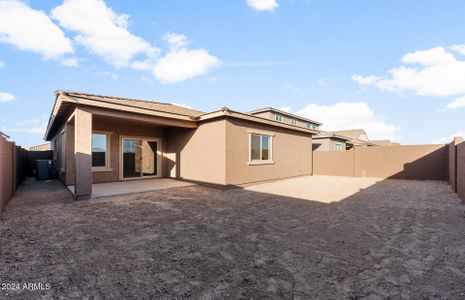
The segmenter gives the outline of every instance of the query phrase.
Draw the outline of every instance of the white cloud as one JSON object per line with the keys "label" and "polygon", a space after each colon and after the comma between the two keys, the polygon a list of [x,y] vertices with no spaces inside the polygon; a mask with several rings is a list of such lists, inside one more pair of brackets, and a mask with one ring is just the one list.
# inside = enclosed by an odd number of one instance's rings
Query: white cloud
{"label": "white cloud", "polygon": [[101,0],[65,0],[61,5],[54,8],[51,13],[53,18],[59,21],[59,25],[66,29],[77,33],[74,39],[77,43],[86,47],[90,52],[100,56],[111,64],[117,67],[129,66],[134,57],[141,54],[149,55],[156,52],[152,46],[143,39],[129,32],[128,27],[128,22],[129,16],[125,14],[117,14]]}
{"label": "white cloud", "polygon": [[186,80],[204,74],[212,68],[217,66],[221,63],[219,59],[211,55],[205,49],[195,49],[193,50],[187,49],[188,42],[184,35],[167,34],[164,38],[166,40],[170,43],[170,51],[163,57],[158,60],[153,68],[153,75],[159,80],[164,83],[174,83]]}
{"label": "white cloud", "polygon": [[16,97],[13,95],[9,93],[5,92],[0,92],[0,103],[4,103],[9,102],[16,100]]}
{"label": "white cloud", "polygon": [[396,126],[386,123],[382,117],[375,114],[368,104],[361,102],[340,102],[333,105],[324,105],[310,104],[302,109],[295,112],[297,115],[323,123],[322,130],[332,131],[337,130],[342,130],[357,129],[364,128],[370,139],[384,139],[399,140],[400,128]]}
{"label": "white cloud", "polygon": [[462,55],[465,55],[465,44],[456,44],[458,45],[454,45],[449,48],[456,52]]}
{"label": "white cloud", "polygon": [[364,76],[356,74],[352,76],[352,80],[358,82],[359,84],[366,85],[370,85],[380,80],[381,78],[377,76],[372,75],[368,76]]}
{"label": "white cloud", "polygon": [[368,76],[354,75],[352,79],[361,84],[374,86],[382,91],[395,92],[402,93],[400,92],[411,91],[422,96],[431,96],[440,97],[461,95],[465,94],[465,84],[463,84],[463,78],[465,78],[465,61],[457,60],[452,54],[448,53],[441,47],[437,47],[426,51],[419,51],[405,55],[402,61],[407,64],[418,64],[421,66],[401,66],[388,71],[389,76],[381,77],[372,75]]}
{"label": "white cloud", "polygon": [[23,2],[14,0],[0,1],[0,42],[14,45],[21,50],[31,51],[42,55],[45,59],[56,58],[60,58],[65,54],[73,53],[72,43],[65,35],[61,29],[53,23],[47,15],[43,11],[35,10],[31,8]]}
{"label": "white cloud", "polygon": [[319,80],[318,78],[317,85],[322,86],[327,86],[329,85],[329,81],[331,81],[327,78],[320,78]]}
{"label": "white cloud", "polygon": [[446,109],[450,109],[465,108],[465,96],[463,96],[461,97],[456,99],[450,103],[446,105]]}
{"label": "white cloud", "polygon": [[454,137],[465,137],[465,131],[459,131],[452,135],[445,137],[440,138],[433,141],[434,144],[440,144],[451,143],[454,139]]}
{"label": "white cloud", "polygon": [[69,67],[79,67],[79,63],[78,59],[74,58],[66,58],[68,59],[63,59],[60,61],[61,65]]}
{"label": "white cloud", "polygon": [[402,58],[402,62],[408,64],[415,64],[415,63],[428,66],[442,64],[452,63],[456,61],[455,57],[451,54],[447,52],[443,47],[437,47],[429,50],[423,51],[417,51],[413,53],[408,53]]}
{"label": "white cloud", "polygon": [[0,60],[0,69],[3,68],[4,68],[5,64],[4,62]]}
{"label": "white cloud", "polygon": [[162,38],[169,43],[172,49],[177,49],[186,47],[189,43],[189,42],[185,35],[181,34],[169,33]]}
{"label": "white cloud", "polygon": [[0,126],[0,130],[5,132],[12,133],[27,133],[44,135],[48,121],[47,120],[47,116],[40,116],[40,117],[21,120],[14,123],[14,126]]}
{"label": "white cloud", "polygon": [[292,108],[291,106],[287,106],[279,108],[279,110],[290,113],[290,112]]}
{"label": "white cloud", "polygon": [[109,71],[104,71],[100,73],[103,76],[108,77],[114,80],[117,80],[119,77],[120,76],[116,73]]}
{"label": "white cloud", "polygon": [[269,10],[269,11],[273,10],[279,6],[277,2],[277,0],[247,0],[247,3],[248,5],[256,10],[260,11],[264,11]]}

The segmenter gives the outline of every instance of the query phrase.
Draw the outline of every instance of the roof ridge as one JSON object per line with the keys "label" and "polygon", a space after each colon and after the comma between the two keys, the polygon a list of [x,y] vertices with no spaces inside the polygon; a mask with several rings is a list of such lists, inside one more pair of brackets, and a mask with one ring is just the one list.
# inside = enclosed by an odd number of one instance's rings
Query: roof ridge
{"label": "roof ridge", "polygon": [[191,108],[187,108],[183,106],[167,102],[162,102],[150,100],[146,100],[130,98],[115,96],[103,95],[99,94],[85,93],[72,91],[62,90],[58,90],[57,93],[61,93],[62,94],[71,96],[74,95],[78,95],[94,97],[108,98],[124,100],[131,101],[147,103],[152,103],[156,104],[173,106],[180,107],[193,110],[198,111],[198,110]]}

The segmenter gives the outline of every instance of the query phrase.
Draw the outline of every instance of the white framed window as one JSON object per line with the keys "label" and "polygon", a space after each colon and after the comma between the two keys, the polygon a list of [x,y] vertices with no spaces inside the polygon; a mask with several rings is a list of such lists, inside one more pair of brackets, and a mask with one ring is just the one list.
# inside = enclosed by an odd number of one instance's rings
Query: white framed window
{"label": "white framed window", "polygon": [[291,119],[291,124],[293,125],[297,125],[297,120],[293,119]]}
{"label": "white framed window", "polygon": [[109,153],[110,137],[108,133],[98,132],[92,132],[92,169],[108,169],[110,165],[110,155]]}
{"label": "white framed window", "polygon": [[335,143],[335,151],[343,151],[344,149],[343,144],[339,143]]}
{"label": "white framed window", "polygon": [[64,130],[61,134],[61,152],[60,163],[61,169],[64,173],[66,170],[66,133]]}
{"label": "white framed window", "polygon": [[279,114],[275,114],[275,120],[279,122],[283,122],[284,118],[283,115]]}
{"label": "white framed window", "polygon": [[273,145],[273,136],[268,134],[258,133],[249,133],[249,164],[260,164],[273,163],[273,153],[272,149]]}

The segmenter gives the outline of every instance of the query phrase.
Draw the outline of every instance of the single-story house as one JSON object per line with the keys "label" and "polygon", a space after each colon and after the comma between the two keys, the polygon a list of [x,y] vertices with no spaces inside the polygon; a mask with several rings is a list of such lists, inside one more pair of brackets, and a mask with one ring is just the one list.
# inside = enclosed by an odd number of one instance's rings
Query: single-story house
{"label": "single-story house", "polygon": [[[65,91],[57,91],[52,111],[44,138],[51,143],[54,153],[55,167],[60,180],[67,185],[74,185],[75,198],[87,198],[91,196],[93,183],[113,182],[146,178],[165,177],[223,186],[237,185],[303,175],[312,175],[312,136],[318,133],[317,129],[303,124],[310,121],[296,116],[292,116],[300,123],[288,123],[265,117],[257,113],[242,113],[225,108],[207,113],[172,104]],[[317,122],[312,123],[319,126]]]}

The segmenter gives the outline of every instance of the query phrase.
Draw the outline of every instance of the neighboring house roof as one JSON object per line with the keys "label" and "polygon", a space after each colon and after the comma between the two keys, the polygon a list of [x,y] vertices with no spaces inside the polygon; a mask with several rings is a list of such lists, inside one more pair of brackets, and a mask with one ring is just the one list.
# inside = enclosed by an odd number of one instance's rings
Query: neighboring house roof
{"label": "neighboring house roof", "polygon": [[206,113],[195,118],[195,120],[204,121],[220,117],[229,117],[255,122],[293,130],[311,134],[313,135],[319,133],[319,130],[311,129],[303,127],[298,127],[293,125],[280,122],[266,118],[256,116],[252,114],[248,113],[244,113],[232,110],[226,107],[225,107],[220,110],[208,113]]}
{"label": "neighboring house roof", "polygon": [[400,143],[389,141],[391,140],[371,140],[370,142],[374,144],[374,145],[381,146],[389,146],[400,145]]}
{"label": "neighboring house roof", "polygon": [[0,131],[0,136],[2,136],[6,138],[10,138],[10,136],[9,136],[4,133]]}
{"label": "neighboring house roof", "polygon": [[265,112],[274,112],[283,115],[306,122],[313,123],[320,126],[322,125],[322,123],[312,120],[306,118],[290,113],[271,107],[265,107],[267,108],[263,108],[255,110],[248,112],[248,113],[253,115]]}
{"label": "neighboring house roof", "polygon": [[364,129],[356,129],[352,130],[347,130],[333,131],[333,133],[341,135],[348,137],[352,139],[360,140],[368,142],[369,140],[366,133]]}
{"label": "neighboring house roof", "polygon": [[319,135],[313,137],[314,139],[323,138],[337,138],[341,140],[346,140],[344,141],[348,144],[355,145],[366,145],[370,146],[374,145],[368,138],[364,129],[357,129],[353,130],[344,130],[328,132],[324,132],[321,136]]}
{"label": "neighboring house roof", "polygon": [[[237,118],[284,128],[311,134],[316,134],[320,131],[307,128],[302,128],[267,119],[248,113],[241,113],[225,108],[214,112],[206,113],[190,108],[174,104],[107,96],[58,90],[56,96],[45,134],[45,140],[50,141],[60,126],[70,114],[76,105],[89,106],[95,110],[99,110],[99,114],[107,114],[111,109],[119,113],[145,115],[140,119],[145,118],[149,123],[156,117],[160,124],[166,124],[166,120],[170,120],[170,125],[165,126],[176,126],[190,128],[196,128],[199,122],[219,117],[228,117]],[[316,124],[321,123],[310,121]],[[175,121],[177,125],[172,125]]]}
{"label": "neighboring house roof", "polygon": [[313,139],[328,139],[326,138],[334,139],[338,139],[346,142],[351,140],[351,138],[332,132],[321,132],[320,134],[313,136]]}
{"label": "neighboring house roof", "polygon": [[30,151],[44,151],[51,150],[51,145],[50,143],[46,143],[44,144],[38,145],[30,147],[29,148]]}

